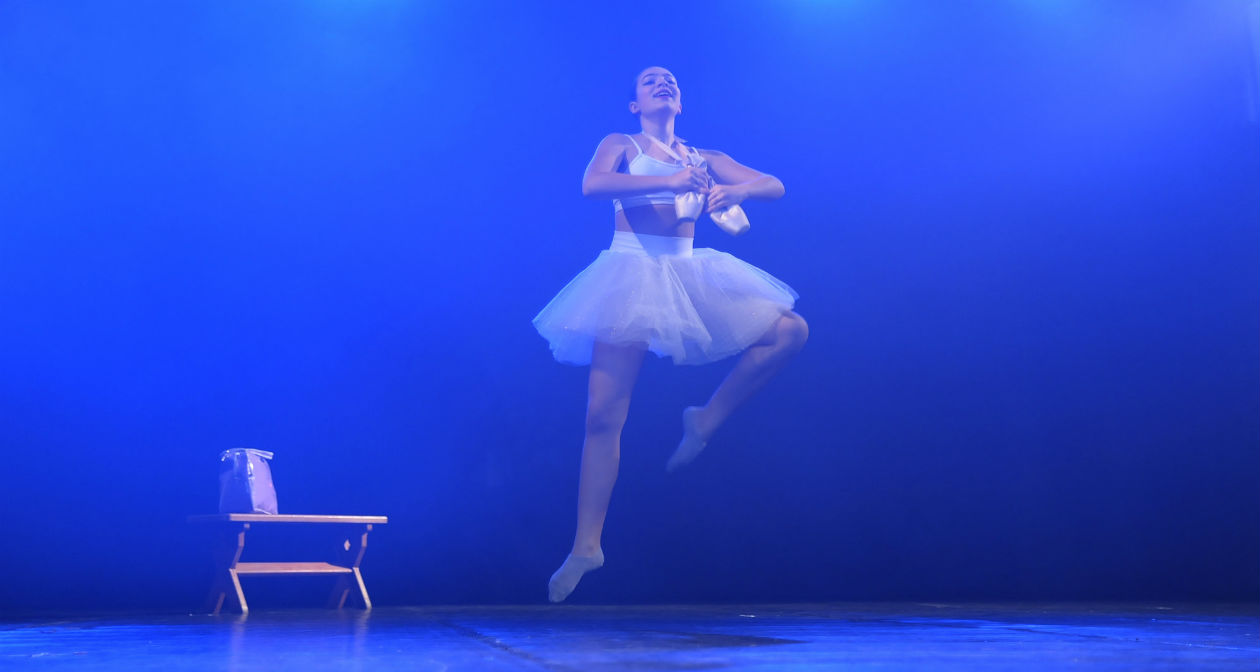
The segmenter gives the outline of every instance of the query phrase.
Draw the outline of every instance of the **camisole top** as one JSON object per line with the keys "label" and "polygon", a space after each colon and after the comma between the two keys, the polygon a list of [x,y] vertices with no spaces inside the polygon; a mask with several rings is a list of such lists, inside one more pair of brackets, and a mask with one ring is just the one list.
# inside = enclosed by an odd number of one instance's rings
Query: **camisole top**
{"label": "camisole top", "polygon": [[[627,173],[631,175],[665,176],[675,174],[687,166],[679,164],[660,160],[646,154],[631,135],[626,135],[639,153],[627,162]],[[657,204],[674,205],[675,195],[673,191],[666,190],[619,199],[613,199],[614,212],[620,212],[625,207],[633,207],[645,205]],[[694,149],[688,148],[697,165],[703,165],[704,161]]]}

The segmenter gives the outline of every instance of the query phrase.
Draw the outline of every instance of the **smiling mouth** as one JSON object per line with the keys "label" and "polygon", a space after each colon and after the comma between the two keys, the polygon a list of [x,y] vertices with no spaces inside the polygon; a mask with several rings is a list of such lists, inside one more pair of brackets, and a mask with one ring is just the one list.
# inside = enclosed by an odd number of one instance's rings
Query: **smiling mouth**
{"label": "smiling mouth", "polygon": [[667,91],[662,91],[655,94],[654,93],[654,97],[659,98],[673,98],[673,94]]}

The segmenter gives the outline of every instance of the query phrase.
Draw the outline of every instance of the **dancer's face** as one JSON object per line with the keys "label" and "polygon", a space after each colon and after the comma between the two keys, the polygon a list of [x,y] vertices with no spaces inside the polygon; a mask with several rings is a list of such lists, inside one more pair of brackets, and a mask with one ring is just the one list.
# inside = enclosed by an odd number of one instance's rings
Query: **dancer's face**
{"label": "dancer's face", "polygon": [[634,101],[630,103],[631,114],[656,113],[667,110],[677,114],[681,113],[681,93],[674,75],[665,68],[654,66],[645,69],[637,76]]}

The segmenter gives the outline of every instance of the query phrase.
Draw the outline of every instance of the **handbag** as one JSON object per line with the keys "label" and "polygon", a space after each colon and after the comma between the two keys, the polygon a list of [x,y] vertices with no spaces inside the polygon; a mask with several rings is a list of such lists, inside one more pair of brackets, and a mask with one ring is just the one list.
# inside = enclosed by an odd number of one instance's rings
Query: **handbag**
{"label": "handbag", "polygon": [[251,513],[278,514],[277,498],[269,466],[266,461],[273,458],[272,452],[248,448],[232,448],[220,454],[220,488],[219,513]]}
{"label": "handbag", "polygon": [[[721,229],[734,237],[747,232],[750,228],[750,223],[741,206],[736,204],[722,209],[709,211],[710,219]],[[675,207],[676,215],[679,220],[697,220],[703,209],[704,196],[695,191],[675,194]],[[670,156],[685,166],[701,166],[704,162],[694,148],[688,147],[687,159],[680,156],[671,148],[655,137],[644,134]],[[711,186],[715,183],[710,175],[709,181]]]}

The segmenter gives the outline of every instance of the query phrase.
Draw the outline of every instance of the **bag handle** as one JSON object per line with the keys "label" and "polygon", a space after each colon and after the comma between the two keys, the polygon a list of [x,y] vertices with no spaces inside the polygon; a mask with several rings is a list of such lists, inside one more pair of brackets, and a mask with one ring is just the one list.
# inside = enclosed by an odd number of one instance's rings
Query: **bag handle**
{"label": "bag handle", "polygon": [[232,448],[222,452],[220,456],[220,461],[226,461],[230,455],[236,454],[255,455],[263,459],[270,460],[275,456],[273,452],[250,448]]}

